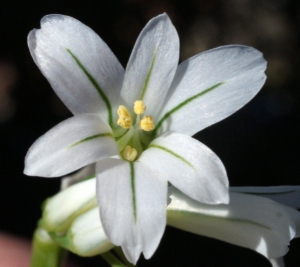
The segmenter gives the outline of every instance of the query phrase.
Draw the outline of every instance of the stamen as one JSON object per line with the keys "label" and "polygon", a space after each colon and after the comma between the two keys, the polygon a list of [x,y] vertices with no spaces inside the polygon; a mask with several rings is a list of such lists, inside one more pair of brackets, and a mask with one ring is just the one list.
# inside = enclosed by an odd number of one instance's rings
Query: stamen
{"label": "stamen", "polygon": [[123,152],[123,158],[126,160],[130,161],[134,161],[137,155],[137,151],[136,149],[131,147],[132,146],[126,146]]}
{"label": "stamen", "polygon": [[156,128],[155,127],[155,126],[153,118],[150,116],[144,116],[142,120],[140,121],[140,125],[141,129],[143,129],[145,131],[151,131]]}
{"label": "stamen", "polygon": [[135,114],[140,115],[138,114],[143,114],[145,112],[146,108],[146,106],[142,100],[138,100],[134,102],[134,110]]}
{"label": "stamen", "polygon": [[120,105],[117,111],[117,112],[119,116],[119,120],[118,118],[117,124],[123,128],[128,129],[130,128],[132,124],[132,120],[131,115],[129,111],[125,106],[121,105]]}

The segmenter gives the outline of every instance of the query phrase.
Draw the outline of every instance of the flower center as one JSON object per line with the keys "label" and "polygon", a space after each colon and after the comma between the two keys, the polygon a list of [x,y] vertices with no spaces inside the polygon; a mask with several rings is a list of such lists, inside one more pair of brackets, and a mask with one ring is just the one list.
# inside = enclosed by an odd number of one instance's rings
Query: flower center
{"label": "flower center", "polygon": [[137,159],[139,155],[143,152],[150,142],[150,135],[147,133],[155,129],[155,124],[152,116],[143,116],[142,120],[140,117],[145,111],[146,107],[145,103],[141,100],[138,100],[134,102],[133,112],[134,110],[134,119],[131,115],[130,111],[125,106],[121,105],[118,108],[117,112],[119,116],[117,123],[121,128],[126,129],[126,131],[121,131],[121,135],[119,136],[118,132],[123,129],[117,129],[114,131],[116,140],[123,159],[130,161],[133,161]]}

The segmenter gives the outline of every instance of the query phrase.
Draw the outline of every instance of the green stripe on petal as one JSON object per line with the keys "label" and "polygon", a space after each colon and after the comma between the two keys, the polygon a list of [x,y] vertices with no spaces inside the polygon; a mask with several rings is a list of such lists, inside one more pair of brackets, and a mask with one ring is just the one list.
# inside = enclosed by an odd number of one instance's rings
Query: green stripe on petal
{"label": "green stripe on petal", "polygon": [[205,220],[206,219],[220,221],[220,223],[224,221],[227,221],[239,223],[250,224],[266,229],[271,231],[271,228],[267,227],[267,226],[254,221],[232,217],[221,217],[210,215],[205,214],[201,214],[197,212],[187,211],[171,210],[167,210],[167,214],[170,220],[171,220],[173,214],[176,216],[184,216],[182,217],[190,216],[191,220],[194,216],[194,218],[201,218],[201,220]]}
{"label": "green stripe on petal", "polygon": [[66,149],[68,149],[80,144],[94,139],[102,137],[109,137],[113,138],[113,135],[110,133],[102,133],[100,134],[99,134],[87,137],[72,144]]}
{"label": "green stripe on petal", "polygon": [[150,79],[152,71],[153,71],[154,64],[155,62],[158,49],[157,47],[156,47],[153,54],[150,67],[148,72],[146,78],[141,94],[139,100],[143,100],[144,97],[146,93]]}
{"label": "green stripe on petal", "polygon": [[155,144],[151,144],[147,147],[150,148],[155,148],[160,149],[170,154],[178,159],[182,161],[189,166],[194,169],[194,167],[191,163],[181,156],[177,154],[171,150],[165,147]]}
{"label": "green stripe on petal", "polygon": [[182,102],[166,113],[165,114],[159,121],[156,126],[155,130],[153,132],[153,136],[156,136],[158,130],[162,125],[166,119],[170,117],[171,115],[179,110],[194,100],[195,100],[204,95],[224,84],[226,82],[221,82],[212,86],[197,94],[189,98]]}
{"label": "green stripe on petal", "polygon": [[105,104],[107,108],[108,112],[108,122],[111,127],[113,126],[112,108],[108,98],[101,87],[100,86],[97,82],[95,78],[91,75],[80,61],[73,53],[70,49],[66,48],[67,51],[71,56],[74,60],[78,66],[84,73],[97,91],[100,97],[101,97]]}
{"label": "green stripe on petal", "polygon": [[131,184],[132,196],[133,212],[134,220],[136,224],[137,218],[136,201],[135,184],[135,176],[134,163],[132,162],[128,163],[130,164],[130,170]]}

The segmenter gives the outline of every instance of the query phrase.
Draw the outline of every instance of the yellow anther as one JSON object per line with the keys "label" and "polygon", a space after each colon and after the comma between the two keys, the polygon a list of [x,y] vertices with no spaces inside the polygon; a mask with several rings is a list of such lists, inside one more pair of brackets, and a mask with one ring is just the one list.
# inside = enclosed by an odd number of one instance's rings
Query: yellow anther
{"label": "yellow anther", "polygon": [[151,131],[156,128],[155,127],[155,126],[153,118],[150,116],[144,116],[142,120],[140,121],[140,125],[141,129],[143,129],[145,131]]}
{"label": "yellow anther", "polygon": [[137,155],[137,151],[136,149],[131,147],[132,146],[126,146],[123,152],[123,158],[126,160],[130,161],[134,161]]}
{"label": "yellow anther", "polygon": [[121,105],[120,105],[117,111],[117,112],[119,116],[119,120],[118,118],[117,124],[123,128],[128,129],[130,128],[132,124],[132,120],[131,115],[129,111],[125,106]]}
{"label": "yellow anther", "polygon": [[143,114],[145,112],[146,108],[146,106],[142,100],[138,100],[134,102],[134,110],[135,114]]}

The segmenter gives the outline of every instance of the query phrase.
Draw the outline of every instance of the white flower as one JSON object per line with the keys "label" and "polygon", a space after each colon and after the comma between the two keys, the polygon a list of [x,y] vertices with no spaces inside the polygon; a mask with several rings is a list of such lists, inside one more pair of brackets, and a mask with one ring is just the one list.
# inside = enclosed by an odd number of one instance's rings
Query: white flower
{"label": "white flower", "polygon": [[[176,189],[171,197],[172,201],[167,210],[168,225],[197,234],[221,240],[236,245],[254,250],[269,259],[273,266],[284,266],[282,258],[288,251],[289,241],[296,237],[300,237],[300,214],[296,209],[283,205],[264,197],[254,195],[234,192],[238,189],[232,188],[234,190],[230,192],[230,203],[227,205],[222,204],[213,206],[199,203],[188,197]],[[239,188],[239,190],[248,192],[251,190],[252,194],[263,191],[265,196],[277,197],[285,203],[291,203],[292,195],[298,195],[297,201],[293,201],[293,205],[299,206],[300,202],[299,187],[293,186],[285,187],[257,188],[257,192],[254,188]],[[280,196],[285,195],[284,199]],[[287,191],[291,192],[288,195]]]}
{"label": "white flower", "polygon": [[[171,196],[172,202],[167,208],[167,221],[168,225],[197,234],[217,239],[254,250],[269,259],[273,266],[284,266],[282,257],[287,253],[290,240],[296,237],[300,237],[300,214],[296,209],[300,204],[300,186],[286,186],[282,187],[230,187],[230,204],[212,205],[202,204],[193,200],[176,189]],[[83,256],[92,256],[103,253],[111,249],[113,245],[108,241],[98,216],[98,209],[95,201],[96,197],[94,189],[96,182],[95,178],[76,184],[59,193],[50,199],[45,206],[42,220],[44,228],[51,233],[54,240],[73,252]],[[85,192],[85,197],[79,201],[77,197],[80,192]],[[260,194],[277,200],[276,202],[265,197],[255,195]],[[62,236],[62,232],[67,233]]]}
{"label": "white flower", "polygon": [[[300,238],[300,213],[295,210],[300,209],[300,186],[271,186],[269,187],[231,187],[230,190],[232,192],[236,192],[258,196],[268,198],[281,204],[280,209],[285,206],[285,210],[288,214],[291,219],[292,223],[288,223],[285,227],[289,227],[292,228],[290,239],[295,238]],[[273,267],[285,267],[284,261],[282,255],[281,257],[269,258],[270,262]],[[283,245],[282,246],[286,245],[279,242],[277,246]],[[295,236],[293,236],[293,232],[295,232]]]}
{"label": "white flower", "polygon": [[96,162],[97,187],[97,197],[104,231],[113,244],[121,246],[129,261],[135,263],[142,251],[146,258],[151,257],[158,245],[164,230],[166,222],[167,191],[168,181],[190,197],[202,203],[211,204],[228,203],[228,183],[225,170],[219,158],[206,146],[190,137],[204,128],[225,118],[246,104],[260,89],[264,83],[266,63],[259,51],[249,47],[236,45],[220,47],[203,53],[185,61],[178,66],[179,52],[179,42],[177,33],[166,13],[152,19],[143,30],[138,38],[130,58],[125,72],[116,58],[105,43],[89,28],[73,18],[60,15],[52,15],[42,18],[41,29],[31,31],[28,37],[29,48],[36,63],[55,91],[75,116],[57,125],[34,143],[26,157],[24,172],[28,175],[48,177],[62,176],[89,164]]}

